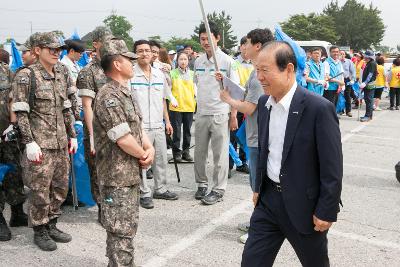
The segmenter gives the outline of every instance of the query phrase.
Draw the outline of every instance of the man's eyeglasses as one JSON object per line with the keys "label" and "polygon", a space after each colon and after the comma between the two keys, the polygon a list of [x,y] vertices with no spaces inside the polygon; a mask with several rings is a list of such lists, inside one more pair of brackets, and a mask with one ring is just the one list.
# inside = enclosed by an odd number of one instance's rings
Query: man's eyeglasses
{"label": "man's eyeglasses", "polygon": [[52,48],[46,47],[42,47],[43,50],[44,48],[48,49],[50,54],[53,55],[59,55],[61,53],[62,49],[58,48]]}
{"label": "man's eyeglasses", "polygon": [[148,54],[153,52],[149,49],[144,49],[146,50],[138,50],[137,49],[136,54],[142,54],[147,53]]}

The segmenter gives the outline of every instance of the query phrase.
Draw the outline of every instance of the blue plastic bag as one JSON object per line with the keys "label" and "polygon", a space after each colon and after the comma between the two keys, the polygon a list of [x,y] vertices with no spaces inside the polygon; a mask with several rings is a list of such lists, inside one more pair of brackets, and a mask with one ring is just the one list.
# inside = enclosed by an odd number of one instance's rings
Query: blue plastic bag
{"label": "blue plastic bag", "polygon": [[239,129],[237,130],[236,134],[236,138],[240,146],[244,151],[246,155],[246,158],[249,159],[249,152],[247,144],[246,132],[245,128],[246,122],[246,120],[244,120],[241,125]]}
{"label": "blue plastic bag", "polygon": [[338,95],[338,99],[336,107],[336,112],[338,113],[343,112],[343,111],[345,108],[345,101],[346,103],[345,99],[343,91],[342,93],[341,91]]}
{"label": "blue plastic bag", "polygon": [[233,160],[236,166],[239,167],[243,165],[243,164],[237,152],[233,146],[231,142],[229,145],[229,154]]}
{"label": "blue plastic bag", "polygon": [[14,171],[15,169],[14,165],[10,164],[0,164],[0,181],[1,183],[4,179],[6,175],[9,171]]}

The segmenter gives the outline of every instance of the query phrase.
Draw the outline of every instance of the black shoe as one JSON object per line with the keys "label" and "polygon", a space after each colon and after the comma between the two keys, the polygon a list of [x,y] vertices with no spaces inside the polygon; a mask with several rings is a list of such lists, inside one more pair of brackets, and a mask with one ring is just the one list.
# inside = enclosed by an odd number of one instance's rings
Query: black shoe
{"label": "black shoe", "polygon": [[228,178],[229,180],[232,176],[232,172],[231,174],[232,170],[230,168],[228,171]]}
{"label": "black shoe", "polygon": [[212,205],[223,200],[223,195],[215,191],[212,191],[201,200],[203,204],[208,205]]}
{"label": "black shoe", "polygon": [[184,150],[182,154],[182,159],[186,161],[192,162],[193,160],[193,159],[190,154],[188,150]]}
{"label": "black shoe", "polygon": [[363,117],[361,117],[360,120],[362,122],[368,122],[372,119],[366,116]]}
{"label": "black shoe", "polygon": [[150,197],[143,197],[145,198],[140,198],[140,204],[142,208],[148,209],[152,209],[154,208],[154,204],[152,198]]}
{"label": "black shoe", "polygon": [[38,225],[40,226],[35,226],[33,227],[34,233],[34,242],[41,250],[46,251],[53,251],[57,249],[57,245],[53,239],[51,239],[45,225]]}
{"label": "black shoe", "polygon": [[22,203],[14,206],[11,206],[11,216],[10,221],[9,223],[10,227],[17,227],[24,226],[28,226],[28,218],[27,214],[24,213],[23,209],[23,205]]}
{"label": "black shoe", "polygon": [[182,154],[180,153],[174,153],[174,157],[173,155],[174,160],[178,163],[182,162]]}
{"label": "black shoe", "polygon": [[147,169],[146,175],[147,179],[153,179],[153,172],[151,168],[148,170]]}
{"label": "black shoe", "polygon": [[72,240],[72,236],[68,234],[63,232],[59,229],[56,226],[57,222],[57,218],[50,220],[46,227],[47,229],[48,235],[56,242],[63,243],[67,243],[71,241]]}
{"label": "black shoe", "polygon": [[244,173],[249,174],[249,169],[247,164],[245,163],[244,162],[241,166],[237,167],[236,166],[236,171]]}
{"label": "black shoe", "polygon": [[166,192],[159,194],[161,193],[158,193],[154,192],[153,194],[153,198],[156,199],[172,200],[176,200],[178,199],[178,195],[175,193],[171,192],[167,190]]}
{"label": "black shoe", "polygon": [[195,199],[199,200],[204,199],[202,198],[206,196],[207,188],[208,187],[199,187],[195,194]]}
{"label": "black shoe", "polygon": [[395,109],[398,110],[399,110],[399,106],[396,106]]}
{"label": "black shoe", "polygon": [[392,111],[394,110],[394,107],[389,107],[388,109]]}
{"label": "black shoe", "polygon": [[0,211],[0,241],[9,241],[11,238],[11,232],[2,213]]}

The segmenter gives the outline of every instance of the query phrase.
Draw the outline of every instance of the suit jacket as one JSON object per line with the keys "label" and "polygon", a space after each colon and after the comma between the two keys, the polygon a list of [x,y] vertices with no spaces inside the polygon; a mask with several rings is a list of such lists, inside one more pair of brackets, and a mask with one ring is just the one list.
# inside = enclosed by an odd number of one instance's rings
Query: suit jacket
{"label": "suit jacket", "polygon": [[[300,233],[308,234],[314,232],[313,214],[323,221],[336,222],[339,208],[343,171],[343,163],[341,137],[337,115],[334,105],[327,100],[301,87],[297,87],[290,106],[285,135],[280,174],[280,180],[283,200],[291,222]],[[269,152],[268,148],[269,132],[269,109],[265,106],[269,96],[264,95],[259,98],[258,107],[259,143],[259,153],[256,182],[256,192],[261,192],[260,199],[267,180],[267,163]]]}

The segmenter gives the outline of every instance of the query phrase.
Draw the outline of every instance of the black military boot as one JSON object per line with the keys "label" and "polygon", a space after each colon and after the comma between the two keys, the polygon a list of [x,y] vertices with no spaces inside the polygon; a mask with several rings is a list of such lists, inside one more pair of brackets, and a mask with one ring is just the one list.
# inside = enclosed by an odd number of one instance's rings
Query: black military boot
{"label": "black military boot", "polygon": [[9,241],[11,238],[11,232],[7,225],[6,221],[1,211],[0,214],[0,241]]}
{"label": "black military boot", "polygon": [[57,218],[50,220],[48,224],[47,225],[47,230],[50,237],[56,242],[63,243],[67,243],[71,241],[72,239],[71,235],[68,234],[63,232],[56,227],[57,222]]}
{"label": "black military boot", "polygon": [[24,226],[28,226],[28,218],[27,214],[25,214],[23,209],[23,205],[22,203],[14,206],[11,206],[11,216],[10,221],[9,223],[10,227],[17,227]]}
{"label": "black military boot", "polygon": [[46,251],[53,251],[57,249],[57,245],[56,244],[50,237],[46,228],[46,225],[38,225],[40,226],[35,226],[33,227],[34,233],[34,242],[41,250]]}

